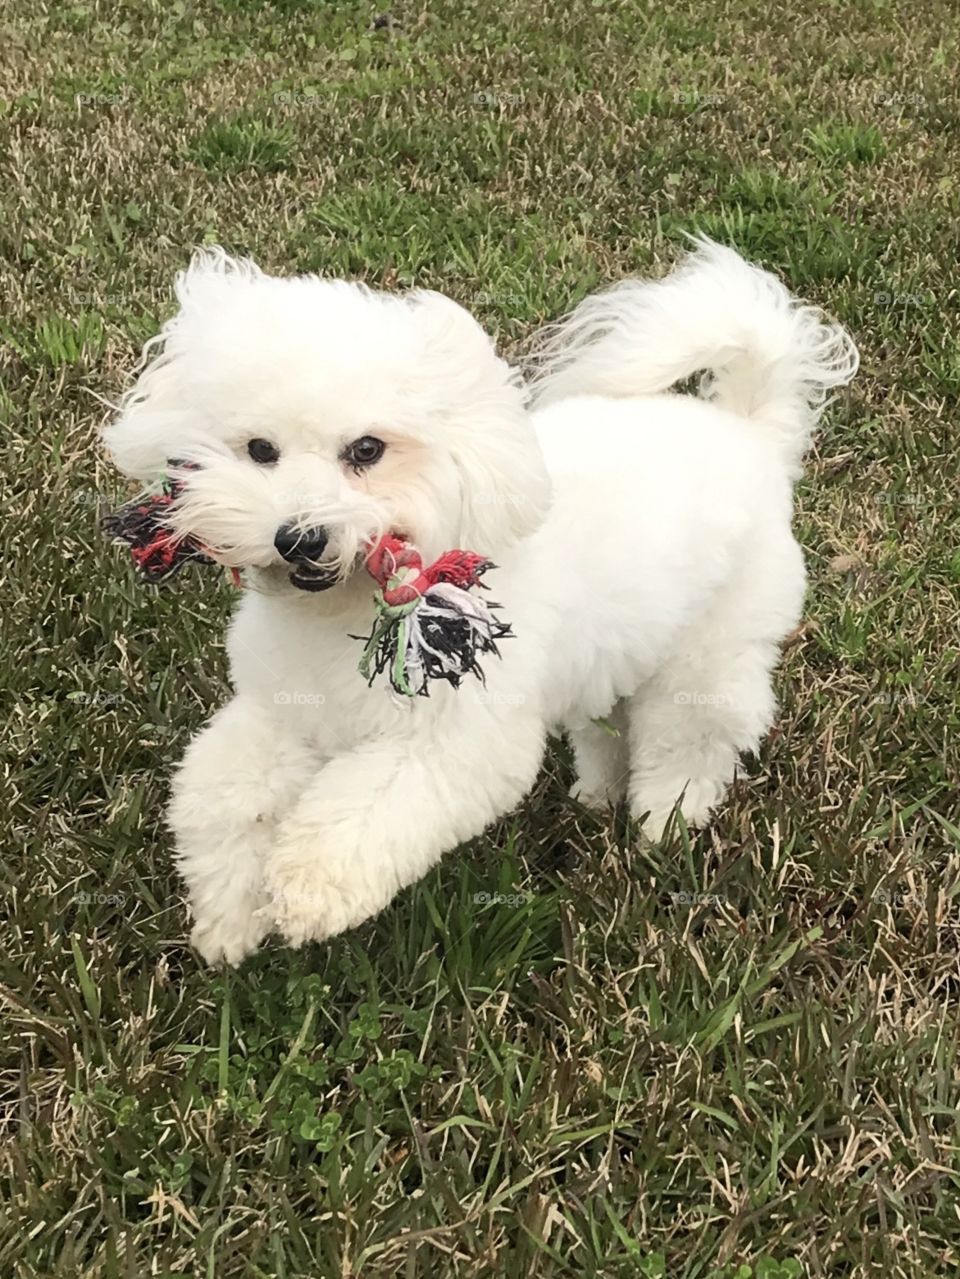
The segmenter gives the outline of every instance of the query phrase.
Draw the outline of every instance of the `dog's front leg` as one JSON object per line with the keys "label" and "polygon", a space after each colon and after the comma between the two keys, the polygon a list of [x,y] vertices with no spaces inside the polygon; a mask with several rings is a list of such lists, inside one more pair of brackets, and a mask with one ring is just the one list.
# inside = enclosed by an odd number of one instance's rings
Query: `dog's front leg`
{"label": "dog's front leg", "polygon": [[271,919],[262,912],[264,901],[262,875],[265,858],[276,837],[278,819],[290,809],[320,765],[296,739],[285,734],[275,712],[240,695],[220,710],[192,741],[175,778],[167,819],[175,837],[178,866],[187,884],[194,924],[190,941],[210,964],[225,959],[233,965],[258,946],[271,928]]}
{"label": "dog's front leg", "polygon": [[272,914],[277,928],[291,945],[335,935],[381,910],[398,891],[421,877],[445,852],[472,837],[519,802],[533,784],[543,755],[545,732],[539,717],[521,706],[487,706],[465,688],[455,696],[464,700],[439,722],[428,717],[422,729],[370,743],[328,761],[281,826],[265,867],[265,885],[272,898]]}

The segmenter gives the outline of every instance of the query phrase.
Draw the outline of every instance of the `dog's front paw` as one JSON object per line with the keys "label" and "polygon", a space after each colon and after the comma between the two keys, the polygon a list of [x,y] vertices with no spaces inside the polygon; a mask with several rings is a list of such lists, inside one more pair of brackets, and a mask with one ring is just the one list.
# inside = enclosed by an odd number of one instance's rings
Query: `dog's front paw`
{"label": "dog's front paw", "polygon": [[709,825],[714,808],[722,801],[726,788],[723,782],[705,778],[677,783],[676,789],[668,784],[646,794],[642,789],[631,799],[631,811],[640,821],[640,827],[645,836],[654,843],[660,843],[671,827],[675,833],[678,828],[677,813],[681,813],[688,828],[695,829]]}
{"label": "dog's front paw", "polygon": [[314,847],[306,858],[291,852],[275,854],[266,868],[265,885],[270,903],[263,912],[269,916],[268,925],[276,929],[289,946],[298,947],[311,940],[322,940],[334,936],[359,923],[377,911],[383,903],[378,896],[372,894],[363,872],[362,859],[349,866],[342,859],[328,860],[318,856]]}
{"label": "dog's front paw", "polygon": [[224,961],[231,966],[238,966],[246,956],[256,950],[271,929],[270,919],[264,919],[260,912],[252,912],[244,917],[222,913],[212,912],[197,916],[190,938],[191,944],[207,964],[214,966]]}
{"label": "dog's front paw", "polygon": [[621,783],[614,783],[609,786],[592,786],[578,779],[569,789],[569,795],[571,799],[590,809],[602,812],[616,807],[623,797],[626,787]]}

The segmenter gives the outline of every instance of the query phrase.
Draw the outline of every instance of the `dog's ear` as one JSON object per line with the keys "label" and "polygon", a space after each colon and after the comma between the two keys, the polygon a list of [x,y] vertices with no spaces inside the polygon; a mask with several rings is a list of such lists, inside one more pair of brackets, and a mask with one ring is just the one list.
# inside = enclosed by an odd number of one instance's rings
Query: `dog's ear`
{"label": "dog's ear", "polygon": [[[493,557],[539,527],[549,506],[550,486],[542,453],[525,406],[525,395],[518,375],[496,354],[493,341],[467,310],[443,295],[425,290],[412,295],[421,348],[425,357],[425,380],[434,379],[435,394],[443,400],[434,402],[438,445],[447,450],[457,469],[461,490],[461,519],[459,545]],[[424,385],[417,390],[430,403],[431,387]]]}
{"label": "dog's ear", "polygon": [[252,262],[230,258],[220,247],[197,250],[186,270],[177,275],[174,288],[179,306],[177,312],[144,347],[136,381],[120,400],[118,416],[103,430],[102,440],[119,469],[132,477],[150,482],[166,470],[167,459],[209,449],[209,439],[191,401],[185,355],[196,349],[198,333],[209,333],[217,321],[217,314],[229,314],[239,288],[247,287],[263,275]]}

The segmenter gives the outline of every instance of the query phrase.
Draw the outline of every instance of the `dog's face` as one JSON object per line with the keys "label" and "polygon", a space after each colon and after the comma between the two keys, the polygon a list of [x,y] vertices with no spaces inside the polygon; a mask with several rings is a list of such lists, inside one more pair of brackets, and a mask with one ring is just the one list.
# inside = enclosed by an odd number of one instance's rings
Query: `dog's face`
{"label": "dog's face", "polygon": [[550,496],[541,454],[524,409],[522,390],[469,313],[442,295],[421,291],[402,296],[375,293],[359,285],[310,277],[276,280],[217,251],[204,251],[176,282],[180,311],[151,345],[159,346],[103,437],[120,469],[140,479],[154,482],[174,461],[192,463],[169,519],[178,534],[193,537],[225,565],[281,570],[294,588],[322,592],[351,577],[371,542],[386,531],[405,535],[430,557],[458,545],[494,558],[540,524]]}

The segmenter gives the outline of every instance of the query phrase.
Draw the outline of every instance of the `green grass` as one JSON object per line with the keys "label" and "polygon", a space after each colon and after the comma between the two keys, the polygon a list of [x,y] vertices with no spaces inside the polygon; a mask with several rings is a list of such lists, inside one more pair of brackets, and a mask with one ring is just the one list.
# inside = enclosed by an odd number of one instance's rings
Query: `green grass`
{"label": "green grass", "polygon": [[291,157],[295,139],[290,129],[266,126],[261,118],[245,113],[228,120],[216,120],[210,124],[194,139],[189,155],[197,164],[206,169],[245,172],[275,173],[290,167]]}
{"label": "green grass", "polygon": [[[802,19],[755,0],[670,0],[662,6],[449,2],[389,11],[367,4],[75,0],[58,8],[11,0],[2,18],[5,55],[0,77],[0,330],[7,767],[2,774],[4,904],[0,1057],[0,1275],[24,1279],[563,1276],[777,1279],[830,1275],[897,1279],[955,1274],[960,1260],[960,1072],[958,1068],[960,546],[956,454],[960,362],[955,272],[960,204],[956,14],[946,0],[810,0]],[[807,614],[779,673],[780,722],[709,831],[650,849],[566,799],[569,763],[559,745],[528,804],[352,934],[293,954],[273,945],[235,973],[208,973],[185,944],[186,915],[161,817],[170,765],[226,689],[222,638],[230,591],[199,571],[160,593],[141,590],[97,526],[123,489],[94,448],[105,397],[119,394],[142,343],[171,311],[170,281],[195,244],[218,241],[274,270],[344,272],[378,285],[425,283],[473,307],[508,351],[603,280],[665,269],[696,228],[735,243],[849,324],[864,352],[860,378],[830,412],[799,494],[798,528],[812,572]]]}

